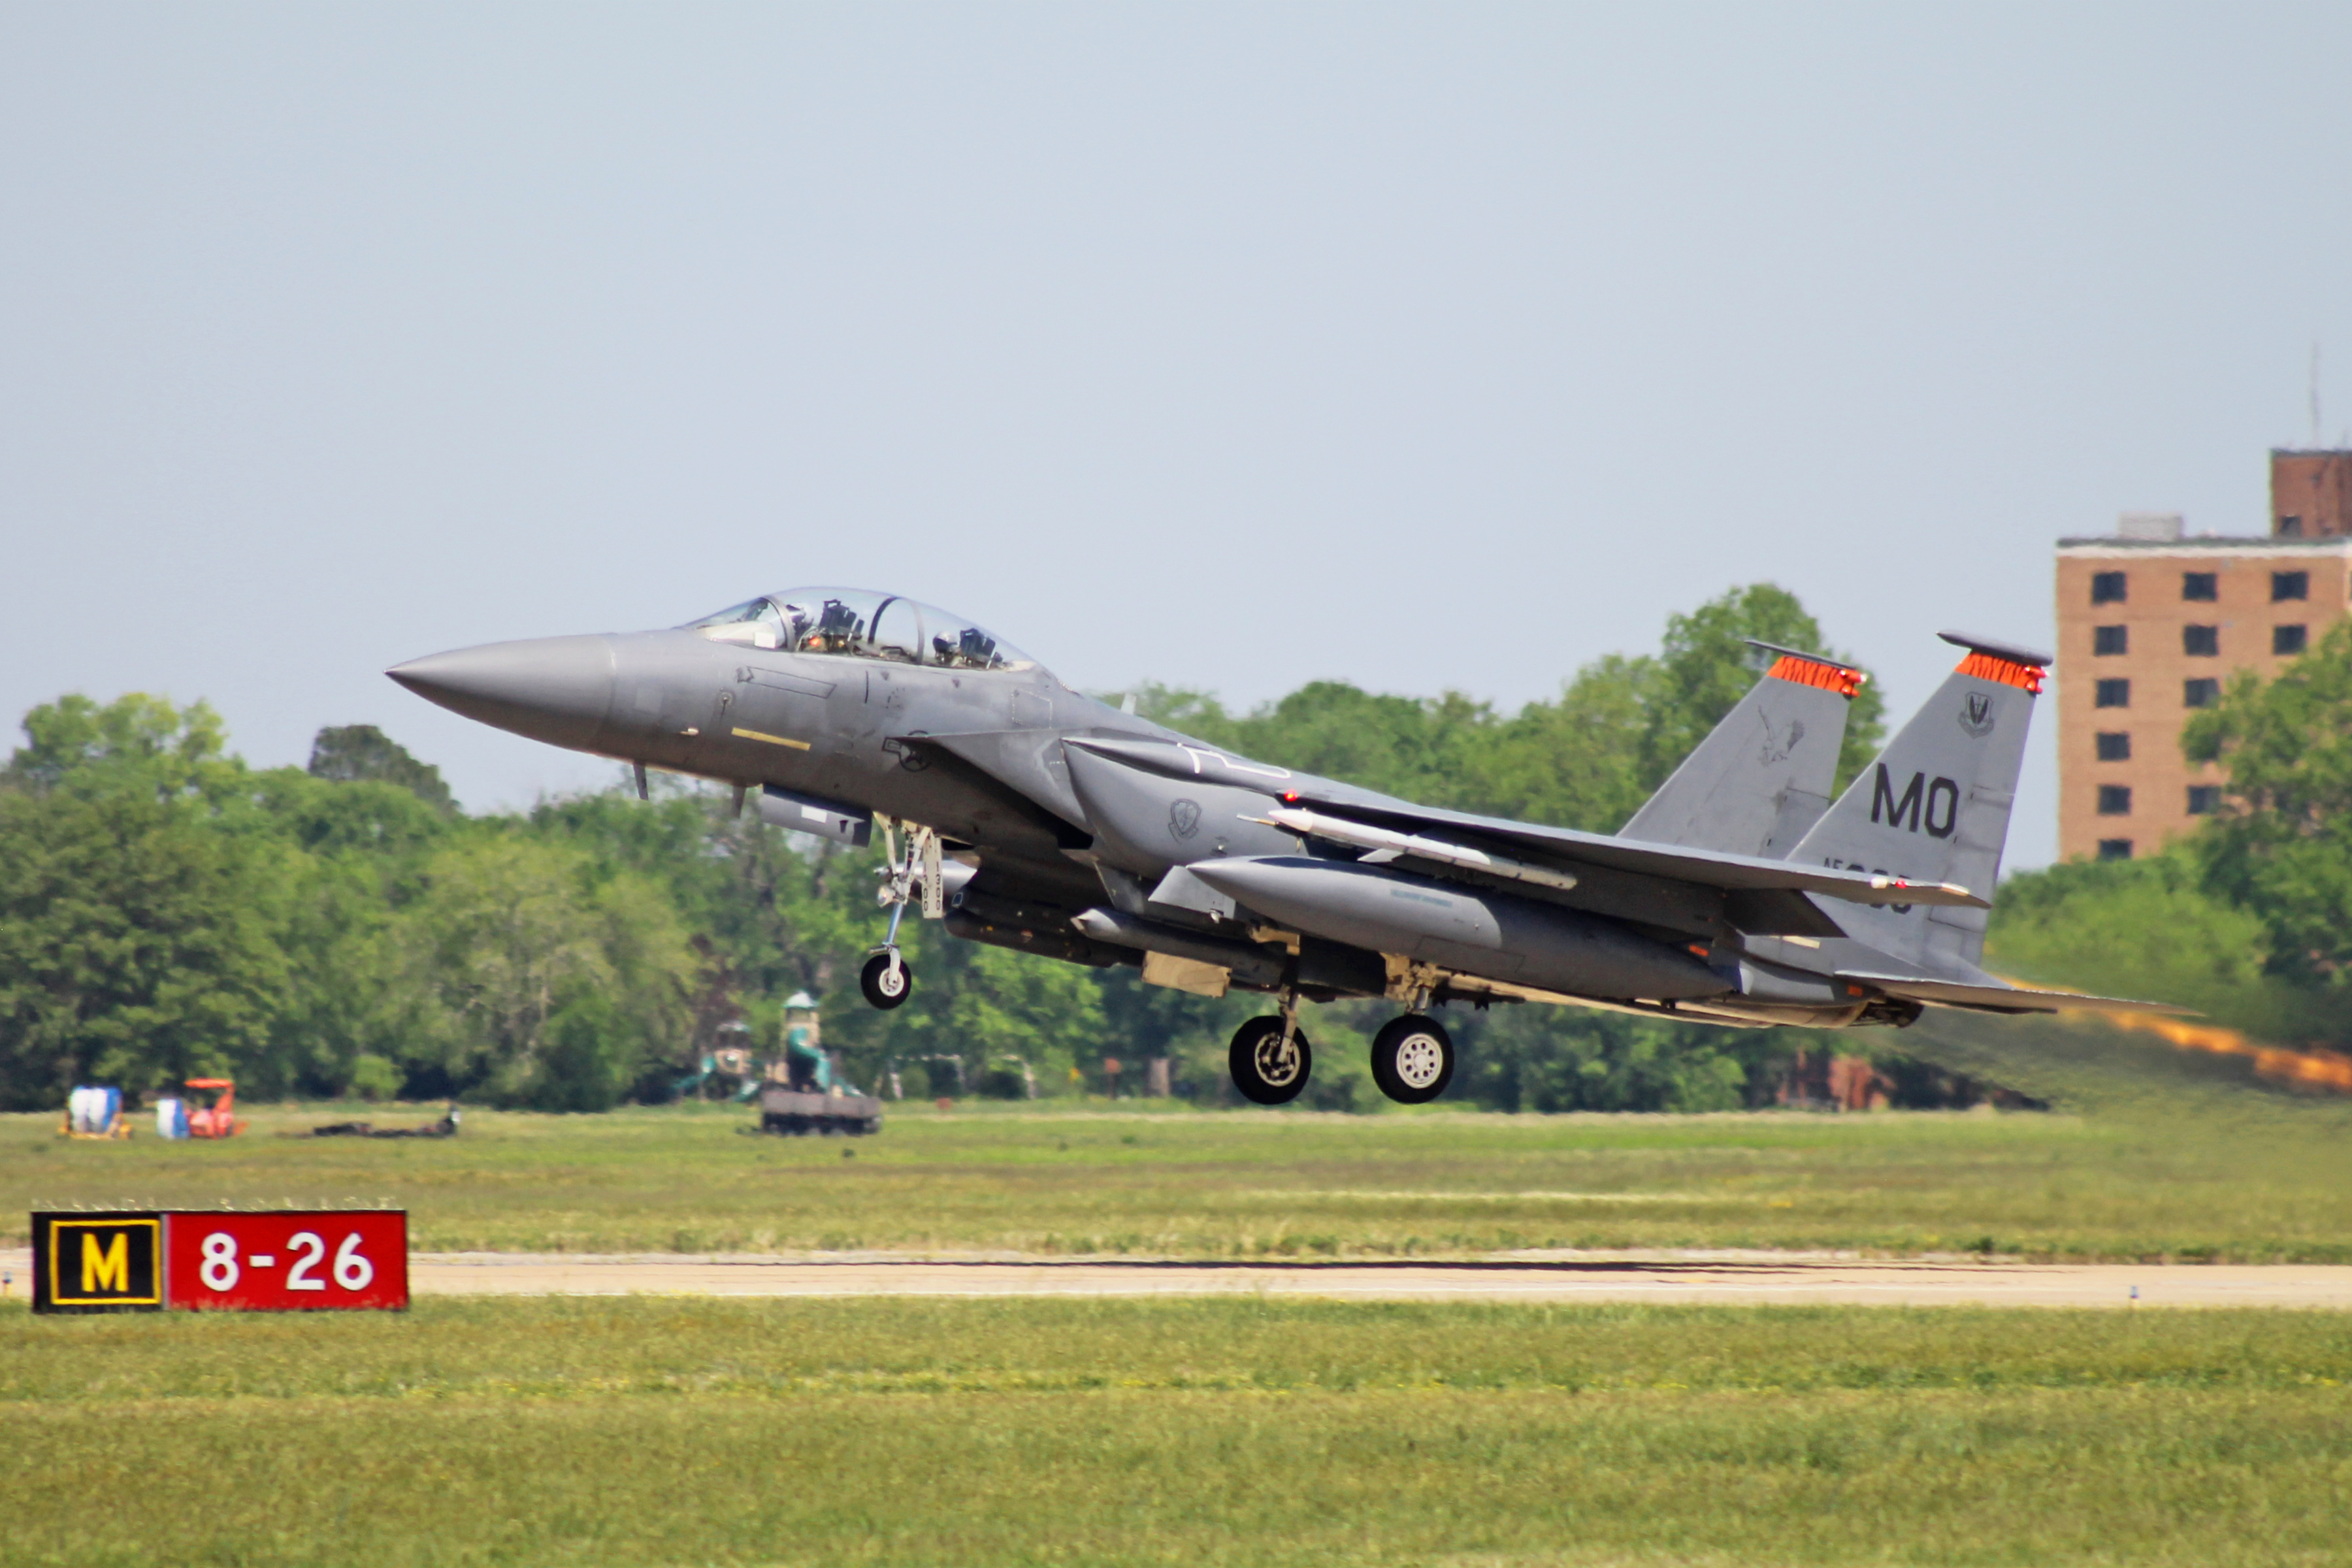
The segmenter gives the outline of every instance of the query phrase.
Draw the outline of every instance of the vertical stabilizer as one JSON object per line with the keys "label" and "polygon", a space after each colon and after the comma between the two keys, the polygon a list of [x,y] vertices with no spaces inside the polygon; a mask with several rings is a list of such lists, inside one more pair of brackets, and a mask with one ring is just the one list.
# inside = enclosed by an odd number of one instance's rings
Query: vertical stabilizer
{"label": "vertical stabilizer", "polygon": [[1620,831],[1620,837],[1769,858],[1786,858],[1827,808],[1852,700],[1866,677],[1836,660],[1756,643],[1780,657]]}
{"label": "vertical stabilizer", "polygon": [[[1790,858],[1930,882],[1955,882],[1990,899],[1995,886],[2034,702],[2051,656],[1947,631],[1942,638],[1969,650],[1954,672],[1796,847]],[[1947,973],[1972,973],[1981,956],[1988,911],[1971,908],[1838,905],[1832,917],[1853,938],[1889,954]]]}

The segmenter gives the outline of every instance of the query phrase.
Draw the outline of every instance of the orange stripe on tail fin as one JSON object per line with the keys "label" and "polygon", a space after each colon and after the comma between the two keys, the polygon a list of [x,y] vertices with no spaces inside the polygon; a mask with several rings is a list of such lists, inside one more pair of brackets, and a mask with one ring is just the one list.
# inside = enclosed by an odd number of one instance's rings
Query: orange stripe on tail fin
{"label": "orange stripe on tail fin", "polygon": [[1861,670],[1783,653],[1767,673],[1769,677],[1832,691],[1847,699],[1853,699],[1867,678]]}
{"label": "orange stripe on tail fin", "polygon": [[2048,673],[2042,666],[2001,658],[1980,651],[1971,651],[1956,668],[1958,674],[2010,685],[2038,696]]}

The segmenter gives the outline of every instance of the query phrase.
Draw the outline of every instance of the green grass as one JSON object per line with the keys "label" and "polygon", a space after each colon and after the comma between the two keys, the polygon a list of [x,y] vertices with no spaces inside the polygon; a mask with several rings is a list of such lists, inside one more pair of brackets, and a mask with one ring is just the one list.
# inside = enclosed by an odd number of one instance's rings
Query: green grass
{"label": "green grass", "polygon": [[1258,1301],[634,1300],[430,1300],[404,1317],[42,1319],[0,1310],[0,1486],[9,1562],[294,1563],[2263,1563],[2337,1562],[2352,1484],[2352,1320],[2338,1314],[1353,1305]]}
{"label": "green grass", "polygon": [[1229,1257],[1442,1257],[1525,1247],[1842,1247],[1887,1255],[1980,1249],[2037,1257],[2352,1261],[2352,1142],[2336,1117],[2273,1128],[2023,1113],[1670,1117],[1397,1115],[1377,1117],[1168,1110],[1112,1115],[1101,1106],[1052,1110],[892,1108],[881,1136],[856,1141],[740,1136],[749,1112],[716,1108],[633,1110],[594,1118],[469,1113],[462,1137],[443,1143],[317,1141],[277,1135],[349,1114],[349,1107],[255,1110],[252,1134],[226,1143],[66,1142],[47,1116],[0,1118],[0,1226],[20,1244],[33,1206],[391,1204],[409,1208],[419,1249],[620,1251],[967,1250]]}
{"label": "green grass", "polygon": [[1903,1033],[1903,1047],[2055,1100],[2064,1113],[1731,1114],[1698,1117],[1493,1115],[1453,1109],[1373,1116],[1192,1110],[1167,1101],[890,1106],[880,1136],[856,1140],[753,1136],[749,1109],[687,1105],[574,1118],[471,1111],[455,1141],[378,1142],[287,1136],[361,1113],[381,1121],[432,1119],[438,1108],[270,1107],[251,1110],[252,1132],[227,1142],[68,1142],[49,1115],[0,1117],[0,1238],[24,1244],[26,1211],[37,1206],[390,1204],[408,1208],[420,1250],[625,1251],[982,1250],[1213,1257],[1446,1257],[1531,1247],[1731,1247],[1846,1249],[1880,1254],[1974,1250],[2055,1258],[2352,1262],[2352,1101],[2288,1098],[2258,1081],[2246,1059],[2203,1057],[2105,1027],[1938,1015]]}

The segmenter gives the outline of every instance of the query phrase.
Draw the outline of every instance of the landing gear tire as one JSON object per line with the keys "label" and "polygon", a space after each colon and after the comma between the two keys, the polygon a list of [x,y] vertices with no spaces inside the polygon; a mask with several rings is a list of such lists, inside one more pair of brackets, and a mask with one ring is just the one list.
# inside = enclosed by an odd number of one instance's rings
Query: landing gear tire
{"label": "landing gear tire", "polygon": [[1448,1034],[1437,1022],[1424,1016],[1407,1015],[1391,1021],[1376,1034],[1371,1051],[1371,1072],[1378,1088],[1393,1101],[1409,1104],[1427,1103],[1444,1094],[1454,1072],[1455,1050]]}
{"label": "landing gear tire", "polygon": [[1269,1015],[1246,1021],[1234,1036],[1229,1053],[1229,1066],[1235,1087],[1245,1099],[1261,1105],[1279,1105],[1295,1099],[1307,1084],[1311,1070],[1311,1047],[1303,1029],[1292,1029],[1287,1051],[1283,1048],[1284,1018]]}
{"label": "landing gear tire", "polygon": [[883,1010],[894,1009],[907,1001],[914,987],[911,967],[901,954],[892,950],[873,953],[861,969],[860,985],[863,994],[872,1006]]}

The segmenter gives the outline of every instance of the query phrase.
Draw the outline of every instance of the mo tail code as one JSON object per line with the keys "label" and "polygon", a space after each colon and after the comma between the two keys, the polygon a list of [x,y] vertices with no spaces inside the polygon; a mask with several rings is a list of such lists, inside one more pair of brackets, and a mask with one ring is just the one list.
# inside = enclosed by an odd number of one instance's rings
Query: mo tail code
{"label": "mo tail code", "polygon": [[1883,763],[1876,764],[1870,821],[1902,827],[1916,834],[1923,829],[1932,837],[1948,838],[1955,829],[1960,788],[1952,778],[1938,776],[1929,781],[1923,773],[1915,771],[1898,799],[1889,770]]}

